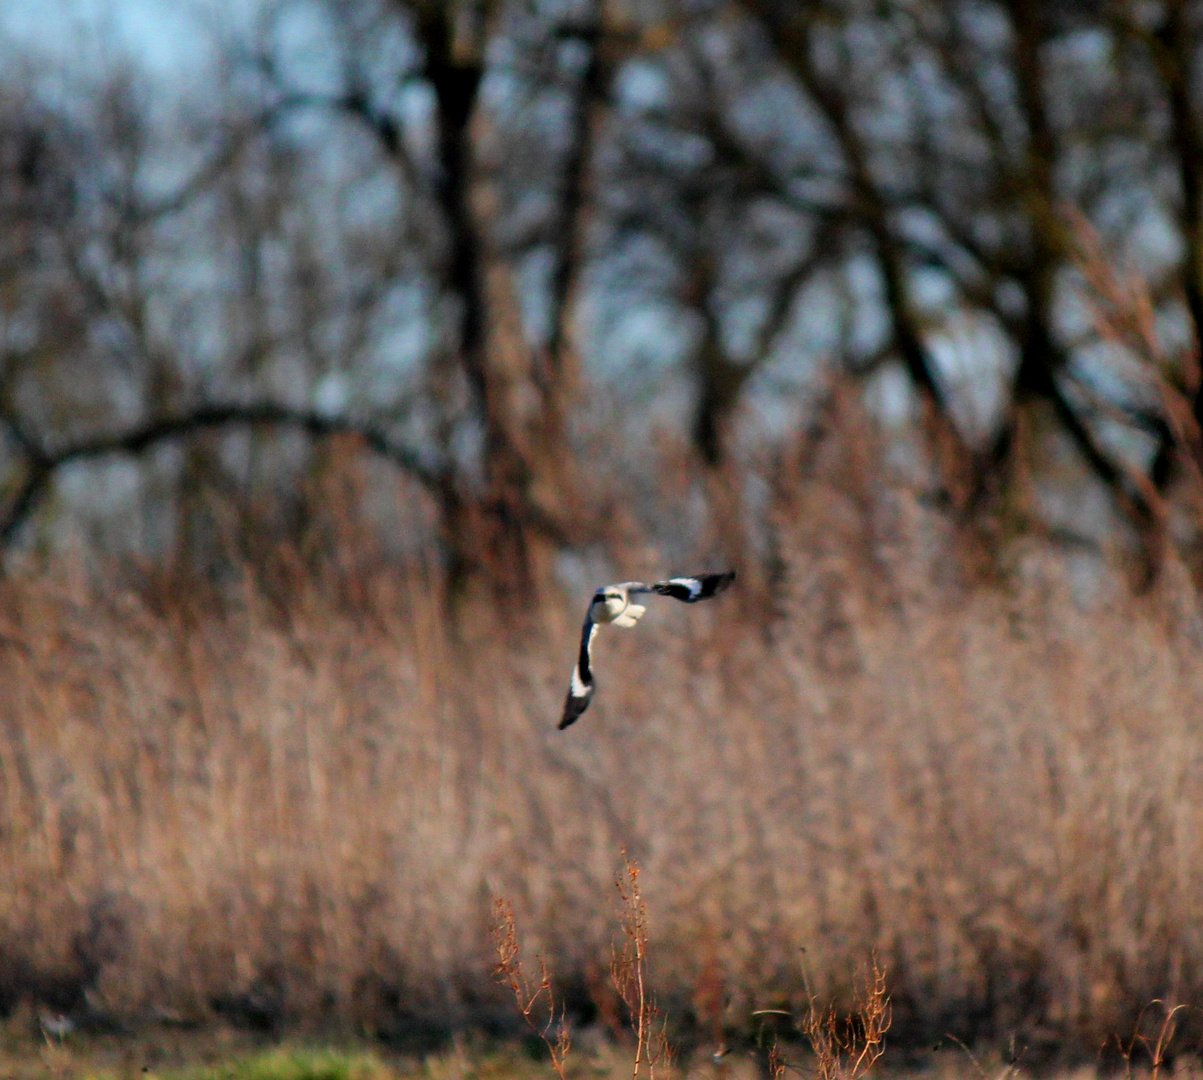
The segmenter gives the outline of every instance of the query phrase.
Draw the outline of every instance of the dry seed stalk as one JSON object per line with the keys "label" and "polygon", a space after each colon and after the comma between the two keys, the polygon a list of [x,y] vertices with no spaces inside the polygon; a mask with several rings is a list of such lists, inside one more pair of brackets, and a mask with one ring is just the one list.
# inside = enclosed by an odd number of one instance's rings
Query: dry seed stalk
{"label": "dry seed stalk", "polygon": [[[498,897],[494,902],[493,937],[498,960],[494,976],[509,987],[527,1026],[540,1037],[548,1048],[553,1068],[559,1080],[566,1080],[565,1063],[571,1048],[571,1032],[562,1007],[558,1007],[546,962],[541,956],[537,957],[539,979],[536,984],[525,974],[512,904],[507,900]],[[546,1020],[538,1019],[545,1008]],[[539,1006],[541,997],[545,1004]]]}

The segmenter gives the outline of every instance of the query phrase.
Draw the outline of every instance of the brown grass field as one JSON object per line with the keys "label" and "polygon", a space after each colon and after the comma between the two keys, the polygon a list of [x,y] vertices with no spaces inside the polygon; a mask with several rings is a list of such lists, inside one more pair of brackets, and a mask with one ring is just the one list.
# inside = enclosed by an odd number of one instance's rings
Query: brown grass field
{"label": "brown grass field", "polygon": [[[633,633],[604,633],[595,648],[600,689],[592,710],[570,731],[555,732],[585,596],[551,593],[516,625],[483,599],[463,599],[453,620],[439,574],[423,561],[313,567],[286,556],[217,590],[149,569],[97,579],[56,566],[0,581],[0,1008],[18,1020],[61,1011],[134,1030],[227,1024],[265,1032],[343,1032],[405,1045],[521,1026],[510,992],[496,981],[491,926],[496,898],[512,904],[525,955],[545,958],[570,1019],[605,1032],[624,1016],[608,980],[623,847],[639,866],[649,917],[648,983],[682,1052],[752,1037],[762,1008],[802,1015],[811,999],[847,1007],[856,977],[875,959],[885,970],[893,1014],[890,1045],[901,1056],[936,1042],[1005,1048],[1035,1066],[1053,1056],[1097,1060],[1157,1031],[1167,1008],[1176,1006],[1178,1057],[1200,1045],[1203,980],[1203,624],[1190,574],[1171,557],[1153,590],[1137,594],[1104,558],[1019,538],[986,571],[941,517],[899,489],[853,498],[834,482],[805,481],[792,490],[769,558],[744,557],[738,587],[706,606],[658,605]],[[623,575],[665,570],[649,549]]]}

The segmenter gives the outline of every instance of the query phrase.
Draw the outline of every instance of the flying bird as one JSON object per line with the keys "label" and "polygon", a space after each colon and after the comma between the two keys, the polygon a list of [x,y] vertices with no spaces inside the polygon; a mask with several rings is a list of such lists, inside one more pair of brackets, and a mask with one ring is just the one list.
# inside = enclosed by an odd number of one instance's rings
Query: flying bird
{"label": "flying bird", "polygon": [[591,652],[593,640],[600,626],[606,624],[631,628],[645,612],[646,606],[632,602],[632,597],[653,593],[692,603],[711,598],[726,589],[735,578],[735,571],[728,572],[675,578],[649,583],[632,581],[608,585],[598,589],[593,596],[583,626],[579,654],[558,728],[562,730],[576,721],[587,708],[595,689],[591,666]]}

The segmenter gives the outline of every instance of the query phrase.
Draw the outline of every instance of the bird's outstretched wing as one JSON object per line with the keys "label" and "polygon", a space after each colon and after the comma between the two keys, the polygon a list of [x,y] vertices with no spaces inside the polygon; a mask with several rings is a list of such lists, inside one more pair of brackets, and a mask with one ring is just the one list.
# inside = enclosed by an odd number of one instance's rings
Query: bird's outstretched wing
{"label": "bird's outstretched wing", "polygon": [[[638,593],[655,593],[689,603],[711,598],[726,589],[735,578],[735,571],[722,573],[680,577],[652,583],[627,582],[617,586],[607,586],[595,593],[595,600],[608,589],[621,588],[628,596]],[[592,601],[583,626],[579,652],[558,729],[562,730],[576,721],[588,707],[595,689],[591,666],[591,647],[599,626],[592,619],[593,606]],[[625,623],[620,615],[613,623],[620,626],[633,626],[635,618]],[[638,615],[644,610],[640,606]]]}
{"label": "bird's outstretched wing", "polygon": [[598,629],[598,625],[587,615],[583,628],[579,654],[572,676],[562,716],[557,729],[562,730],[574,722],[586,710],[594,692],[594,683],[591,670],[591,651],[592,641]]}
{"label": "bird's outstretched wing", "polygon": [[689,577],[678,577],[650,584],[650,591],[689,603],[693,603],[713,597],[727,588],[735,578],[735,571],[729,571],[724,573],[708,574]]}

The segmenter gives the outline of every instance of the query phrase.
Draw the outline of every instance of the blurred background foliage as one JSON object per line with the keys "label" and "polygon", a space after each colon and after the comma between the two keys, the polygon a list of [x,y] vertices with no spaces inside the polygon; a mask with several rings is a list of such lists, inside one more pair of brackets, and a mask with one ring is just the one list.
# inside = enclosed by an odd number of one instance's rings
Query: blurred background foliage
{"label": "blurred background foliage", "polygon": [[[1156,1010],[1203,997],[1203,674],[1198,584],[1203,523],[1203,4],[1185,1],[871,0],[250,0],[237,4],[0,3],[0,868],[0,1013],[46,1033],[117,1024],[341,1027],[402,1043],[516,1026],[513,1005],[490,979],[489,910],[501,895],[557,976],[572,1023],[623,1034],[605,979],[616,856],[625,847],[644,869],[656,961],[649,979],[691,1052],[751,1037],[764,1010],[801,1017],[814,991],[846,1008],[855,971],[876,955],[887,969],[898,1043],[987,1040],[1040,1058],[1157,1043]],[[579,727],[555,733],[585,594],[603,580],[733,567],[740,587],[697,609],[667,604],[633,634],[601,638],[604,693]],[[1188,1011],[1176,1046],[1203,1046],[1199,1012]]]}
{"label": "blurred background foliage", "polygon": [[[650,543],[673,566],[689,553],[766,560],[763,487],[844,383],[852,383],[885,441],[871,468],[982,536],[1035,532],[1086,550],[1115,544],[1138,555],[1148,580],[1168,545],[1196,548],[1203,292],[1203,9],[1187,0],[867,2],[543,0],[273,0],[177,13],[170,30],[80,13],[71,34],[8,32],[0,45],[0,532],[10,551],[134,553],[220,572],[232,550],[304,537],[331,457],[360,460],[357,507],[393,551],[435,547],[454,581],[537,586]],[[689,474],[667,499],[665,471]]]}

